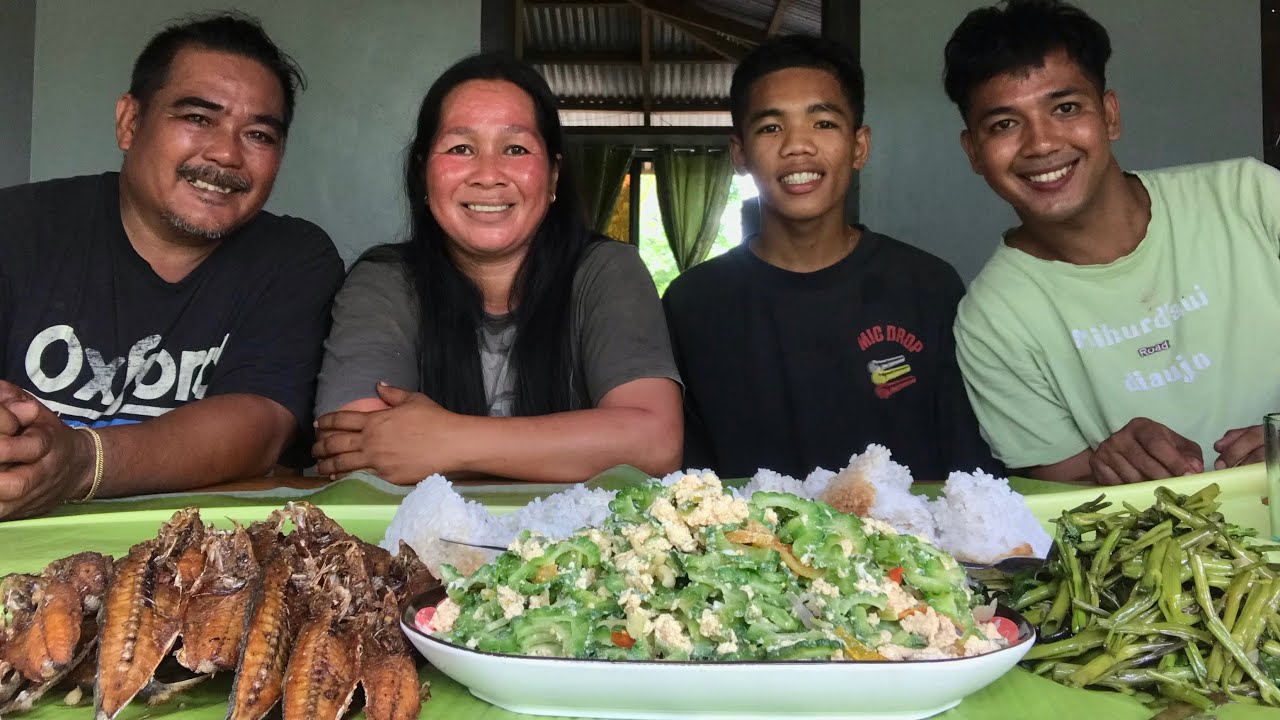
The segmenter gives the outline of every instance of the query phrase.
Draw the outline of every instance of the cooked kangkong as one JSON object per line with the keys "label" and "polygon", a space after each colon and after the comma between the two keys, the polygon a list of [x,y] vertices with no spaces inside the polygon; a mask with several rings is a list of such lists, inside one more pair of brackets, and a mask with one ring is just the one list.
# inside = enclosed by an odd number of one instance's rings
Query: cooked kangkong
{"label": "cooked kangkong", "polygon": [[584,530],[556,543],[525,533],[492,562],[466,577],[444,566],[448,597],[437,607],[426,630],[450,642],[487,652],[554,657],[647,660],[716,660],[941,659],[992,652],[1007,644],[994,623],[976,621],[964,572],[950,555],[914,536],[899,533],[882,522],[837,512],[825,504],[782,493],[757,492],[747,501],[727,494],[714,474],[688,475],[668,488],[656,482],[619,491],[602,528]]}
{"label": "cooked kangkong", "polygon": [[[0,714],[24,710],[64,677],[73,684],[69,705],[91,683],[98,720],[109,720],[137,697],[156,705],[222,671],[235,671],[227,717],[236,720],[260,720],[283,700],[284,718],[341,718],[361,682],[366,688],[365,716],[371,720],[399,720],[417,716],[422,705],[413,661],[400,637],[398,610],[433,581],[426,568],[410,550],[396,556],[350,535],[313,505],[295,501],[259,523],[226,531],[204,526],[196,509],[178,511],[154,538],[137,544],[112,568],[110,559],[87,552],[52,563],[41,575],[12,575],[0,581],[7,612],[0,619]],[[169,655],[193,674],[164,684],[154,674]]]}
{"label": "cooked kangkong", "polygon": [[96,618],[112,572],[112,558],[87,551],[53,562],[39,575],[10,575],[0,585],[5,612],[0,617],[0,715],[26,710],[66,676],[85,664],[92,664],[92,653],[97,643]]}

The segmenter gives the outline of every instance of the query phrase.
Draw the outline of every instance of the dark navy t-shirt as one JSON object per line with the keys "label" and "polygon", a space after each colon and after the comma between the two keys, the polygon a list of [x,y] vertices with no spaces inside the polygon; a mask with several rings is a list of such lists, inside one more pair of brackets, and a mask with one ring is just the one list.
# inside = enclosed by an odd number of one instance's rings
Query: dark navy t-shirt
{"label": "dark navy t-shirt", "polygon": [[119,211],[118,174],[61,179],[0,190],[0,376],[28,390],[70,424],[102,425],[146,420],[196,400],[216,394],[249,393],[272,399],[292,412],[302,430],[309,429],[315,381],[329,319],[329,303],[342,278],[343,264],[327,234],[308,221],[262,212],[226,239],[188,276],[173,284],[163,280],[134,250],[124,232]]}
{"label": "dark navy t-shirt", "polygon": [[765,468],[802,478],[817,467],[838,470],[870,443],[882,444],[920,480],[944,480],[951,470],[1000,469],[981,437],[956,364],[952,324],[964,287],[953,267],[935,256],[864,228],[858,245],[849,255],[827,268],[807,273],[790,272],[762,261],[744,245],[684,272],[663,297],[678,363],[686,388],[685,466],[711,468],[724,477],[745,477]]}

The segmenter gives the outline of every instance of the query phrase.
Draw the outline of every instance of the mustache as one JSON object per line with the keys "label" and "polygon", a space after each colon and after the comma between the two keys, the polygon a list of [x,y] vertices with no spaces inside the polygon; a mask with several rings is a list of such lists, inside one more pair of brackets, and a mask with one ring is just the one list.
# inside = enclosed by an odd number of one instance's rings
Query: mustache
{"label": "mustache", "polygon": [[251,188],[249,181],[231,172],[219,169],[215,167],[206,165],[198,166],[184,164],[178,168],[177,173],[180,178],[189,182],[199,180],[214,185],[231,189],[236,192],[245,192]]}

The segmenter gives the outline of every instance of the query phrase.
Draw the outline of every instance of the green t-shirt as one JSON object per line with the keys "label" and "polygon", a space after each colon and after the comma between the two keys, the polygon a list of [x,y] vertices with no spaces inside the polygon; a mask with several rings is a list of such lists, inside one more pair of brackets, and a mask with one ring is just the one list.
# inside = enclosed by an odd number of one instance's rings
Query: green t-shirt
{"label": "green t-shirt", "polygon": [[1264,413],[1280,410],[1280,172],[1252,158],[1136,173],[1150,195],[1152,217],[1145,237],[1131,254],[1105,265],[1081,266],[1039,259],[1001,243],[960,304],[955,327],[958,359],[974,409],[995,455],[1013,469],[1056,463],[1099,444],[1135,417],[1148,417],[1199,443],[1207,465],[1218,456],[1212,445],[1229,429],[1259,424]]}

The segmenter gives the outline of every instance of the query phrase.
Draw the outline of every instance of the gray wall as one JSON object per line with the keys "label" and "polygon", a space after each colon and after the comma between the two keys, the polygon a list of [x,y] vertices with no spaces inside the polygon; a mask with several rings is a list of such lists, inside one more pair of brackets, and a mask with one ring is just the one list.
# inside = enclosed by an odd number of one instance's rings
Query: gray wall
{"label": "gray wall", "polygon": [[34,28],[36,13],[35,0],[4,0],[0,5],[0,187],[23,183],[28,179],[30,166]]}
{"label": "gray wall", "polygon": [[147,40],[170,19],[187,13],[232,6],[259,17],[274,40],[299,61],[308,77],[308,89],[300,95],[283,166],[267,209],[312,219],[327,230],[348,262],[372,244],[393,240],[403,226],[401,167],[403,148],[411,136],[418,104],[430,83],[451,62],[480,48],[480,2],[447,0],[240,0],[220,6],[208,0],[117,0],[91,3],[80,0],[38,0],[35,39],[35,83],[30,178],[36,180],[117,169],[121,159],[113,135],[114,103],[127,86],[132,62]]}
{"label": "gray wall", "polygon": [[[969,168],[958,141],[963,124],[941,88],[942,50],[953,29],[969,10],[990,3],[976,0],[862,0],[862,60],[867,77],[867,121],[873,132],[872,156],[861,178],[861,218],[871,227],[928,250],[952,262],[967,282],[994,251],[1000,232],[1017,223],[1014,215]],[[1123,135],[1113,149],[1124,168],[1143,169],[1249,155],[1261,158],[1260,36],[1257,0],[1204,0],[1173,2],[1166,0],[1075,0],[1109,30],[1114,48],[1107,79],[1120,98]]]}

